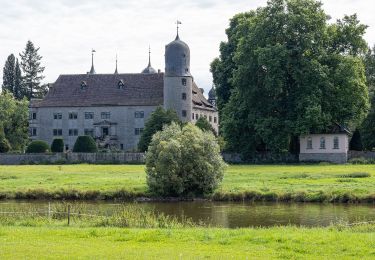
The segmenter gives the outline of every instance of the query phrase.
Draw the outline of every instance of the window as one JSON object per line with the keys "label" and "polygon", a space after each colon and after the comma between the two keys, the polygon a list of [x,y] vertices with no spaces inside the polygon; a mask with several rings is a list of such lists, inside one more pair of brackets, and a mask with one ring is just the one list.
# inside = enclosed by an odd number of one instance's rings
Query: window
{"label": "window", "polygon": [[124,150],[124,145],[122,144],[120,144],[120,149],[123,150]]}
{"label": "window", "polygon": [[30,112],[29,115],[29,119],[32,120],[36,120],[37,119],[37,115],[36,112]]}
{"label": "window", "polygon": [[84,129],[84,135],[85,135],[89,136],[94,137],[94,129]]}
{"label": "window", "polygon": [[101,112],[101,119],[110,119],[110,112]]}
{"label": "window", "polygon": [[65,151],[68,151],[69,149],[69,145],[65,145]]}
{"label": "window", "polygon": [[35,128],[30,128],[29,131],[29,135],[32,136],[36,136],[37,134],[37,129]]}
{"label": "window", "polygon": [[194,113],[192,113],[192,118],[194,121]]}
{"label": "window", "polygon": [[144,111],[135,111],[135,115],[134,113],[135,118],[144,118]]}
{"label": "window", "polygon": [[186,93],[182,93],[182,100],[186,100],[187,98]]}
{"label": "window", "polygon": [[53,129],[53,136],[62,136],[62,129]]}
{"label": "window", "polygon": [[312,139],[313,138],[309,137],[307,139],[307,145],[306,149],[313,149],[312,144]]}
{"label": "window", "polygon": [[135,135],[141,135],[143,132],[143,128],[135,128]]}
{"label": "window", "polygon": [[69,136],[78,136],[78,129],[69,129]]}
{"label": "window", "polygon": [[85,112],[85,119],[94,119],[94,113],[92,112]]}
{"label": "window", "polygon": [[320,149],[326,149],[325,138],[326,137],[321,137],[320,140]]}
{"label": "window", "polygon": [[187,85],[187,81],[186,78],[182,78],[182,85],[185,86]]}
{"label": "window", "polygon": [[87,82],[86,81],[82,81],[80,85],[81,89],[81,90],[85,90],[87,87]]}
{"label": "window", "polygon": [[75,112],[70,112],[69,115],[69,119],[72,120],[77,119],[78,118],[78,114]]}
{"label": "window", "polygon": [[207,119],[207,115],[205,113],[204,118]]}
{"label": "window", "polygon": [[57,120],[61,120],[62,118],[62,113],[54,113],[53,116],[54,119]]}
{"label": "window", "polygon": [[125,84],[123,80],[122,79],[118,82],[117,86],[118,84],[118,89],[124,89],[125,88]]}
{"label": "window", "polygon": [[339,149],[339,138],[336,136],[335,135],[333,142],[333,149]]}
{"label": "window", "polygon": [[209,116],[209,122],[212,122],[212,116]]}
{"label": "window", "polygon": [[217,123],[217,119],[218,118],[214,117],[214,123]]}
{"label": "window", "polygon": [[182,117],[186,117],[187,115],[187,111],[186,110],[182,110]]}
{"label": "window", "polygon": [[195,116],[196,120],[200,119],[199,118],[199,115],[197,113]]}

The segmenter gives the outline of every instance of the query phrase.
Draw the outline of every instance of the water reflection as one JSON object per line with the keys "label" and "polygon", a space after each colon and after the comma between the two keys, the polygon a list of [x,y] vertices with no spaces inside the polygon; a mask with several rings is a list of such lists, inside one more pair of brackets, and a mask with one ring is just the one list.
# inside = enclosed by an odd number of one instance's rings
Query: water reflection
{"label": "water reflection", "polygon": [[[227,227],[231,228],[246,227],[274,226],[281,225],[316,226],[325,226],[342,221],[350,223],[364,221],[375,221],[375,206],[371,204],[334,204],[272,203],[245,203],[223,202],[198,201],[196,202],[156,202],[138,203],[139,206],[160,213],[176,216],[180,218],[185,217],[191,218],[196,222],[202,221],[206,224],[217,227]],[[0,212],[11,209],[16,211],[22,207],[31,207],[43,210],[48,208],[48,201],[2,201],[0,204]],[[110,202],[85,202],[85,208],[91,212],[105,212],[106,215],[110,215],[118,206],[123,204]],[[59,202],[51,202],[52,204]]]}

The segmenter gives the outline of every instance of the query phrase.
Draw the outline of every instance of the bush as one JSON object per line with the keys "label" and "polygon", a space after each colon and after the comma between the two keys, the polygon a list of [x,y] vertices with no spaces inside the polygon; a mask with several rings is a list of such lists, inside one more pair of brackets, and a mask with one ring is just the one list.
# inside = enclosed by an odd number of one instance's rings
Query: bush
{"label": "bush", "polygon": [[32,141],[28,146],[26,150],[26,153],[45,153],[49,151],[49,145],[45,142],[41,140],[34,140],[36,141]]}
{"label": "bush", "polygon": [[201,130],[206,131],[211,131],[216,137],[217,135],[217,134],[215,130],[207,119],[203,117],[201,117],[196,121],[195,125],[201,129]]}
{"label": "bush", "polygon": [[73,152],[82,153],[94,153],[98,151],[98,149],[94,140],[91,136],[79,136],[77,139],[73,148]]}
{"label": "bush", "polygon": [[51,146],[51,151],[55,153],[60,153],[64,152],[64,143],[63,139],[59,138],[58,139],[54,139]]}
{"label": "bush", "polygon": [[165,126],[163,131],[157,132],[153,137],[146,156],[146,163],[147,183],[151,192],[159,195],[168,196],[192,196],[207,195],[213,192],[222,180],[224,174],[225,164],[220,154],[220,149],[215,137],[211,132],[204,132],[197,127],[189,123],[182,128],[176,123],[173,123],[169,126]]}
{"label": "bush", "polygon": [[11,146],[8,140],[4,137],[0,137],[0,153],[7,153],[11,148]]}

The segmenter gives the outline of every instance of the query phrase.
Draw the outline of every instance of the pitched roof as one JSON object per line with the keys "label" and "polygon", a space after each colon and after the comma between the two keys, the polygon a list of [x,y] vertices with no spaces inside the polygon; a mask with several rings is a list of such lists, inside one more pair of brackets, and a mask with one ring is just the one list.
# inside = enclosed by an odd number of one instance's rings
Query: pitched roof
{"label": "pitched roof", "polygon": [[[134,74],[87,74],[65,75],[60,75],[43,100],[32,100],[30,107],[74,107],[97,106],[159,106],[163,105],[163,95],[164,73],[147,74],[138,73]],[[194,108],[216,111],[216,108],[209,103],[197,85],[193,82],[193,96],[192,100]]]}
{"label": "pitched roof", "polygon": [[151,106],[163,105],[163,73],[151,74],[94,74],[60,75],[48,93],[42,101],[33,102],[30,106],[37,107],[67,107],[90,106],[132,106],[136,105]]}

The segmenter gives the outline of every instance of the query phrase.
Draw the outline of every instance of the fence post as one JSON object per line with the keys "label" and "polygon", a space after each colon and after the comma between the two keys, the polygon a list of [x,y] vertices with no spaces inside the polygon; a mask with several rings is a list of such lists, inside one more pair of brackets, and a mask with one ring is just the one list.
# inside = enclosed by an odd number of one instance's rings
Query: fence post
{"label": "fence post", "polygon": [[68,205],[68,227],[70,224],[70,205]]}

